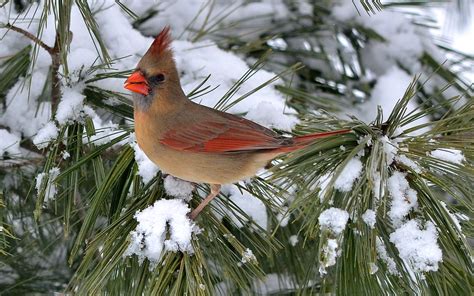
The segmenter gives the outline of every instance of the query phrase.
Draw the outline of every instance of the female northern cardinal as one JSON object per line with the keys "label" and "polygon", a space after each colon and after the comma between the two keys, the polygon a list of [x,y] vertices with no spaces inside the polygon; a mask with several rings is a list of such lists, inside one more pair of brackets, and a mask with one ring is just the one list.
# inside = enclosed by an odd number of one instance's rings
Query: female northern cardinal
{"label": "female northern cardinal", "polygon": [[124,87],[134,93],[134,109],[135,131],[138,144],[148,157],[164,171],[184,180],[199,183],[209,183],[212,191],[190,215],[194,220],[201,210],[219,193],[221,184],[232,183],[255,175],[258,170],[266,165],[275,157],[304,147],[317,138],[350,132],[348,129],[289,138],[280,136],[273,131],[246,119],[197,104],[188,99],[182,90],[171,47],[170,29],[166,26],[156,38],[137,66],[135,71],[125,82]]}

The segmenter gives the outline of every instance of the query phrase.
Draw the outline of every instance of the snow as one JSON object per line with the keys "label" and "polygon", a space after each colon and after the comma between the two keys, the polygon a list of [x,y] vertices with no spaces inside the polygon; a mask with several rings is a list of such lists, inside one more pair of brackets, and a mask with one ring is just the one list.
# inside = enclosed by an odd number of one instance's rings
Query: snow
{"label": "snow", "polygon": [[[199,103],[211,107],[217,103],[242,75],[249,70],[249,66],[239,57],[231,53],[220,49],[214,44],[208,41],[193,43],[177,40],[172,45],[175,51],[175,57],[178,69],[182,73],[181,78],[182,86],[186,94],[193,89],[205,78],[210,74],[212,75],[205,85],[219,86],[216,90],[199,98]],[[286,106],[285,97],[274,88],[275,83],[272,84],[251,95],[228,110],[231,113],[246,114],[246,118],[253,120],[265,126],[289,131],[295,126],[298,121],[294,115],[296,111]],[[276,75],[264,70],[260,70],[252,76],[252,78],[239,87],[239,88],[231,101],[251,91],[272,78]],[[225,69],[221,65],[226,65]],[[211,55],[212,59],[208,59]]]}
{"label": "snow", "polygon": [[0,159],[3,159],[4,154],[8,152],[9,156],[15,155],[19,155],[20,153],[20,144],[19,146],[20,139],[19,137],[9,132],[5,129],[0,129]]}
{"label": "snow", "polygon": [[325,174],[319,178],[317,185],[320,189],[319,196],[320,201],[323,202],[324,200],[324,198],[328,189],[329,184],[332,178],[332,175],[328,173],[326,174]]}
{"label": "snow", "polygon": [[388,138],[389,137],[385,135],[380,138],[380,140],[382,143],[384,152],[386,156],[386,160],[387,164],[388,165],[392,164],[394,160],[397,153],[399,147],[397,142]]}
{"label": "snow", "polygon": [[49,121],[40,129],[34,137],[33,139],[33,143],[35,144],[38,149],[43,149],[49,146],[49,143],[54,140],[58,137],[58,129],[56,125],[53,121]]}
{"label": "snow", "polygon": [[354,182],[361,174],[363,166],[361,161],[357,158],[352,158],[346,165],[334,183],[334,188],[340,191],[345,192],[350,191],[352,187]]}
{"label": "snow", "polygon": [[122,132],[121,131],[118,127],[118,124],[115,124],[109,121],[109,122],[104,124],[100,118],[94,113],[92,118],[94,125],[95,130],[95,134],[90,137],[90,141],[89,142],[94,144],[95,145],[103,145],[108,143],[113,140],[114,136]]}
{"label": "snow", "polygon": [[375,199],[375,200],[379,201],[380,197],[385,195],[385,184],[381,183],[381,174],[379,171],[375,171],[371,174],[373,185],[372,192]]}
{"label": "snow", "polygon": [[[240,190],[236,185],[224,185],[220,191],[229,197],[227,198],[232,202],[251,218],[252,222],[253,221],[263,229],[267,229],[268,222],[267,211],[265,206],[263,202],[259,199],[248,192],[243,190],[241,193]],[[244,226],[242,221],[248,221],[245,217],[236,211],[229,209],[229,207],[225,205],[222,205],[222,209],[225,213],[232,221],[239,228]],[[219,215],[219,214],[216,210],[216,214]]]}
{"label": "snow", "polygon": [[135,140],[135,135],[131,133],[130,140],[130,145],[134,150],[135,158],[138,168],[138,174],[142,179],[144,183],[150,182],[156,175],[160,171],[159,167],[152,162],[141,149],[138,144]]}
{"label": "snow", "polygon": [[[438,51],[429,37],[429,32],[411,23],[404,14],[386,9],[379,11],[374,15],[367,15],[360,4],[355,5],[363,12],[360,16],[354,6],[356,2],[345,1],[334,6],[331,13],[337,21],[355,23],[374,30],[386,40],[380,41],[373,40],[367,44],[361,55],[366,71],[378,77],[369,100],[359,105],[353,114],[368,123],[374,120],[377,114],[377,104],[382,107],[384,119],[387,119],[398,99],[402,98],[412,79],[411,75],[422,72],[422,66],[419,60],[425,51],[437,57]],[[407,110],[409,112],[417,108],[418,104],[413,100],[408,103]],[[427,118],[421,118],[407,125],[412,126],[428,122]],[[409,73],[401,69],[408,69]],[[418,133],[423,131],[419,129]]]}
{"label": "snow", "polygon": [[279,221],[279,225],[282,227],[286,227],[288,224],[290,220],[290,215],[288,212],[288,211],[287,207],[283,206],[281,206],[281,208],[284,213],[278,213],[276,217],[277,221]]}
{"label": "snow", "polygon": [[420,174],[422,171],[419,165],[414,161],[410,159],[405,155],[398,155],[394,158],[398,161],[410,168],[416,173]]}
{"label": "snow", "polygon": [[418,59],[422,55],[424,51],[433,51],[432,41],[429,37],[429,32],[423,30],[411,23],[403,13],[393,11],[386,9],[379,11],[375,14],[370,16],[365,13],[364,9],[360,4],[356,5],[361,12],[360,16],[354,6],[355,1],[345,1],[333,7],[332,14],[337,20],[344,22],[354,22],[360,24],[365,27],[373,29],[380,35],[386,39],[385,41],[376,41],[369,43],[362,53],[362,57],[366,65],[379,76],[392,66],[398,63],[414,72],[418,72],[422,69]]}
{"label": "snow", "polygon": [[192,241],[192,237],[195,227],[194,223],[189,219],[187,215],[190,211],[188,205],[179,199],[166,200],[165,198],[157,201],[152,205],[141,211],[138,211],[134,216],[138,223],[137,227],[130,234],[130,243],[124,255],[125,256],[137,255],[141,263],[146,257],[152,264],[152,269],[160,261],[162,253],[167,251],[176,252],[180,251],[182,252],[193,253]]}
{"label": "snow", "polygon": [[[206,1],[198,0],[167,0],[159,1],[151,0],[139,1],[128,0],[122,1],[138,15],[143,16],[148,9],[152,8],[160,12],[156,15],[140,25],[140,29],[146,34],[151,35],[156,35],[163,26],[173,23],[174,37],[184,35],[185,38],[191,38],[202,28],[212,28],[212,22],[208,21],[217,18],[222,18],[221,23],[217,29],[235,26],[235,24],[245,16],[245,24],[251,28],[245,31],[255,32],[255,28],[268,24],[273,20],[288,14],[287,8],[283,5],[282,0],[273,0],[247,1],[243,0],[227,1],[213,1],[212,4]],[[188,32],[184,31],[188,28]]]}
{"label": "snow", "polygon": [[[406,90],[412,79],[408,74],[396,67],[392,67],[388,72],[380,76],[377,80],[377,82],[372,91],[370,99],[366,103],[362,104],[358,107],[361,111],[361,114],[358,114],[361,118],[367,122],[374,120],[377,114],[377,109],[372,107],[373,106],[380,105],[383,110],[384,119],[388,118],[398,100],[402,98]],[[408,111],[414,110],[417,106],[417,104],[411,100],[408,107]]]}
{"label": "snow", "polygon": [[46,204],[50,201],[54,200],[56,195],[58,191],[56,185],[54,181],[58,177],[60,173],[60,169],[57,167],[53,167],[55,168],[50,169],[49,173],[39,173],[36,178],[36,184],[35,188],[39,194],[42,188],[42,184],[44,181],[44,177],[48,178],[46,186],[44,195],[45,194],[43,203]]}
{"label": "snow", "polygon": [[37,131],[49,121],[50,117],[50,111],[51,107],[49,102],[37,102],[36,99],[41,95],[47,75],[39,71],[37,71],[32,74],[31,80],[26,78],[20,78],[18,82],[7,92],[5,106],[7,106],[2,115],[0,113],[0,125],[8,126],[13,133],[18,134],[22,134],[27,137],[31,137],[35,135]]}
{"label": "snow", "polygon": [[378,271],[378,267],[375,263],[371,262],[370,264],[369,262],[369,274],[373,275],[374,274]]}
{"label": "snow", "polygon": [[420,226],[420,222],[416,220],[410,220],[403,225],[390,235],[390,241],[394,243],[399,252],[399,255],[405,262],[410,267],[416,272],[438,271],[438,263],[442,261],[442,252],[437,242],[438,234],[436,228],[433,223],[429,221],[425,223],[424,230]]}
{"label": "snow", "polygon": [[464,160],[465,162],[465,158],[462,152],[462,151],[455,149],[441,148],[443,149],[437,149],[430,152],[430,156],[438,159],[441,160],[455,164],[461,165]]}
{"label": "snow", "polygon": [[182,180],[178,178],[168,175],[164,180],[164,187],[167,195],[182,199],[186,201],[190,201],[192,199],[192,195],[194,188],[193,184],[187,181]]}
{"label": "snow", "polygon": [[328,273],[327,272],[326,268],[332,266],[336,263],[336,258],[340,255],[338,251],[338,244],[336,239],[328,239],[326,244],[324,245],[322,251],[323,255],[323,259],[324,258],[322,262],[320,262],[319,272],[321,276],[323,276]]}
{"label": "snow", "polygon": [[248,248],[243,252],[241,262],[242,263],[244,264],[252,262],[256,262],[257,260],[254,254],[253,255],[253,251]]}
{"label": "snow", "polygon": [[406,179],[406,174],[396,171],[388,180],[387,187],[391,197],[391,204],[390,209],[388,213],[393,225],[396,227],[400,226],[405,216],[409,213],[411,209],[417,208],[417,192],[410,187],[408,182]]}
{"label": "snow", "polygon": [[336,208],[332,207],[323,211],[318,218],[321,228],[330,230],[333,234],[337,235],[341,233],[345,228],[347,222],[349,218],[349,212]]}
{"label": "snow", "polygon": [[376,219],[376,214],[374,210],[368,209],[362,216],[362,220],[372,229],[376,228],[375,227]]}
{"label": "snow", "polygon": [[376,243],[376,247],[378,258],[384,262],[386,264],[389,274],[394,275],[400,275],[399,271],[397,269],[396,264],[393,258],[390,257],[387,252],[386,247],[384,243],[379,236],[378,238],[377,236]]}
{"label": "snow", "polygon": [[281,114],[286,111],[284,106],[281,110],[281,105],[268,101],[261,101],[257,106],[253,108],[247,113],[245,117],[250,120],[260,123],[262,125],[269,127],[275,127],[287,131],[291,131],[297,122],[296,117],[287,116],[283,117]]}
{"label": "snow", "polygon": [[[460,222],[456,214],[454,214],[450,211],[445,202],[441,201],[439,201],[442,206],[447,213],[448,213],[451,218],[451,219],[456,227],[456,228],[463,237],[465,237],[463,233],[462,234],[462,230]],[[469,220],[469,219],[466,215],[467,220]]]}
{"label": "snow", "polygon": [[81,89],[77,88],[63,87],[63,93],[62,98],[58,106],[56,114],[56,119],[60,125],[64,125],[71,122],[76,121],[82,121],[82,117],[84,116],[84,102],[85,96],[81,93]]}
{"label": "snow", "polygon": [[289,237],[289,241],[290,245],[294,247],[299,241],[299,239],[297,235],[293,235]]}

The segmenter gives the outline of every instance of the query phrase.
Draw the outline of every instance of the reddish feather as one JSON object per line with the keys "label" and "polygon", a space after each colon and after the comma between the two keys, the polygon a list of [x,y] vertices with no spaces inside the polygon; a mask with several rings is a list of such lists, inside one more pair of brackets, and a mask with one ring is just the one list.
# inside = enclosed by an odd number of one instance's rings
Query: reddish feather
{"label": "reddish feather", "polygon": [[243,118],[226,114],[227,122],[201,122],[193,125],[189,125],[176,128],[167,132],[159,143],[181,151],[217,153],[229,153],[255,151],[261,150],[279,152],[288,152],[303,148],[311,143],[315,139],[338,134],[348,133],[351,130],[342,130],[313,134],[292,138],[283,138],[271,130]]}
{"label": "reddish feather", "polygon": [[294,142],[292,145],[280,147],[281,148],[276,149],[276,151],[285,152],[289,152],[297,150],[305,147],[310,144],[315,140],[321,138],[327,137],[335,135],[348,133],[352,130],[338,130],[334,131],[317,133],[295,137],[293,138]]}
{"label": "reddish feather", "polygon": [[170,32],[170,28],[171,27],[167,26],[163,28],[163,29],[156,37],[150,48],[150,51],[154,54],[159,55],[163,53],[164,51],[169,50],[172,41]]}

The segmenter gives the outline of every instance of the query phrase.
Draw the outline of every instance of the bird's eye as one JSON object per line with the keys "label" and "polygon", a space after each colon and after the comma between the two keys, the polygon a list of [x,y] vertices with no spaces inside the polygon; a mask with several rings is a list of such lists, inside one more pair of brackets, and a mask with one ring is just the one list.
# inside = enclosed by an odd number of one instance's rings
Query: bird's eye
{"label": "bird's eye", "polygon": [[164,81],[165,80],[165,76],[162,74],[159,74],[155,75],[149,78],[149,82],[153,84],[157,84]]}

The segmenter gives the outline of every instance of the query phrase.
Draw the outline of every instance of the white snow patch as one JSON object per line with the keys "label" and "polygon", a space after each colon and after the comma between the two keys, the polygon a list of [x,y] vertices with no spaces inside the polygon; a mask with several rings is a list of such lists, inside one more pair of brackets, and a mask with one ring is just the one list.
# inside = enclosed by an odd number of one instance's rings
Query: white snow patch
{"label": "white snow patch", "polygon": [[147,183],[153,179],[159,171],[159,167],[154,164],[146,155],[135,140],[134,134],[131,134],[130,139],[130,144],[134,150],[135,154],[135,160],[138,166],[138,175],[141,176],[144,183]]}
{"label": "white snow patch", "polygon": [[[377,105],[381,106],[383,111],[383,118],[387,119],[392,111],[398,100],[402,98],[407,88],[412,80],[410,76],[394,65],[387,73],[383,74],[379,77],[376,84],[372,90],[370,99],[354,108],[353,114],[362,120],[368,123],[372,122],[377,117]],[[424,118],[420,118],[409,124],[405,127],[411,127],[428,122],[428,119]],[[416,109],[419,105],[413,100],[409,100],[407,107],[407,113]],[[420,133],[426,129],[422,129],[416,132]]]}
{"label": "white snow patch", "polygon": [[398,270],[397,269],[396,264],[393,258],[390,257],[387,252],[386,247],[384,243],[379,236],[378,238],[377,236],[376,243],[376,247],[378,258],[382,260],[386,265],[389,273],[393,275],[398,275],[400,274]]}
{"label": "white snow patch", "polygon": [[67,151],[62,151],[61,153],[61,157],[65,160],[69,158],[70,157],[70,153]]}
{"label": "white snow patch", "polygon": [[[266,208],[262,201],[256,197],[244,190],[243,189],[242,194],[239,189],[236,185],[226,185],[222,187],[221,192],[225,194],[229,195],[229,200],[233,202],[237,206],[244,212],[258,225],[263,229],[267,229],[268,221]],[[246,221],[247,219],[242,215],[233,210],[231,210],[226,206],[222,204],[222,209],[227,215],[234,223],[238,227],[242,227],[244,226],[241,221]]]}
{"label": "white snow patch", "polygon": [[380,140],[383,146],[383,147],[384,153],[385,151],[387,165],[389,165],[393,163],[399,147],[397,142],[393,140],[390,140],[386,135],[382,137],[381,136]]}
{"label": "white snow patch", "polygon": [[373,275],[374,274],[378,271],[378,267],[374,262],[370,262],[369,265],[369,274]]}
{"label": "white snow patch", "polygon": [[170,175],[168,175],[164,180],[164,187],[167,195],[182,199],[186,201],[190,201],[192,198],[192,193],[194,189],[194,187],[192,183],[180,179]]}
{"label": "white snow patch", "polygon": [[346,165],[336,180],[334,184],[334,188],[340,191],[345,192],[350,191],[352,187],[354,182],[360,175],[362,171],[363,166],[361,161],[357,158],[352,158]]}
{"label": "white snow patch", "polygon": [[103,145],[108,143],[113,140],[113,136],[120,132],[118,126],[118,124],[115,124],[111,122],[104,124],[103,123],[99,116],[95,115],[95,111],[93,115],[93,119],[95,130],[95,134],[90,137],[90,142],[94,144],[95,145]]}
{"label": "white snow patch", "polygon": [[293,235],[289,237],[289,241],[290,245],[294,247],[299,241],[299,239],[297,235]]}
{"label": "white snow patch", "polygon": [[146,257],[152,264],[152,268],[158,263],[161,258],[163,251],[177,252],[177,251],[193,253],[193,249],[191,240],[195,227],[194,223],[189,219],[187,215],[190,211],[188,205],[179,199],[166,200],[165,198],[157,201],[152,205],[141,211],[138,211],[134,216],[138,223],[136,229],[130,233],[130,244],[123,256],[130,256],[136,253],[141,263]]}
{"label": "white snow patch", "polygon": [[340,252],[338,252],[338,244],[336,239],[328,239],[322,250],[323,254],[323,259],[320,263],[319,272],[321,276],[323,276],[328,273],[327,272],[326,268],[332,266],[336,263],[336,259],[340,254]]}
{"label": "white snow patch", "polygon": [[81,93],[83,89],[77,88],[63,87],[62,91],[63,93],[62,98],[58,106],[56,114],[56,119],[60,125],[64,125],[71,122],[76,121],[82,121],[84,114],[84,102],[85,96]]}
{"label": "white snow patch", "polygon": [[46,204],[50,201],[54,200],[55,197],[57,193],[57,189],[56,185],[54,181],[58,177],[60,173],[60,169],[57,167],[53,167],[48,173],[42,172],[44,173],[39,173],[36,178],[36,185],[35,187],[38,193],[39,193],[42,187],[43,180],[46,176],[48,178],[45,190],[44,204]]}
{"label": "white snow patch", "polygon": [[244,264],[252,262],[256,262],[257,260],[254,254],[253,255],[253,251],[248,248],[243,252],[241,262],[242,263]]}
{"label": "white snow patch", "polygon": [[373,172],[372,173],[372,177],[373,185],[372,192],[374,196],[375,199],[379,201],[380,197],[385,195],[385,187],[383,183],[381,183],[382,181],[381,174],[379,171],[375,171]]}
{"label": "white snow patch", "polygon": [[[459,232],[464,237],[465,237],[463,233],[462,234],[462,230],[460,222],[457,216],[457,213],[455,214],[452,213],[448,208],[445,202],[441,201],[440,202],[440,203],[447,213],[448,213],[456,227]],[[469,219],[467,216],[465,217],[468,219]]]}
{"label": "white snow patch", "polygon": [[[391,67],[399,63],[412,72],[420,72],[421,66],[418,60],[425,50],[431,53],[435,50],[429,32],[415,25],[402,13],[388,9],[369,15],[365,13],[358,14],[359,11],[365,11],[361,4],[354,1],[342,1],[332,9],[332,15],[338,20],[345,22],[355,22],[365,27],[373,29],[380,35],[385,38],[385,41],[374,41],[369,43],[362,55],[363,60],[367,67],[379,75],[382,74]],[[358,10],[354,6],[358,6]]]}
{"label": "white snow patch", "polygon": [[410,159],[405,155],[398,155],[394,158],[398,161],[410,168],[416,173],[420,174],[422,171],[419,165],[414,161]]}
{"label": "white snow patch", "polygon": [[323,211],[320,215],[318,219],[321,228],[329,230],[336,235],[340,234],[345,229],[347,222],[349,218],[349,214],[347,211],[332,207]]}
{"label": "white snow patch", "polygon": [[51,106],[49,102],[45,102],[41,103],[36,101],[36,98],[40,96],[43,90],[46,79],[46,74],[38,71],[32,73],[31,79],[25,78],[20,78],[16,84],[7,92],[5,105],[7,108],[0,113],[0,124],[9,127],[12,132],[20,134],[20,133],[27,137],[31,137],[35,135],[38,130],[51,118],[50,114]]}
{"label": "white snow patch", "polygon": [[368,209],[362,216],[362,220],[372,229],[374,229],[376,221],[376,214],[374,210]]}
{"label": "white snow patch", "polygon": [[17,136],[9,132],[5,129],[0,129],[0,160],[6,152],[7,153],[11,156],[12,155],[19,155],[20,153],[20,146],[19,148],[20,137]]}
{"label": "white snow patch", "polygon": [[401,224],[404,218],[409,212],[412,208],[413,209],[417,207],[417,192],[410,187],[408,182],[406,179],[406,174],[396,171],[388,180],[387,186],[391,197],[392,197],[390,210],[389,210],[388,214],[394,226],[397,227]]}
{"label": "white snow patch", "polygon": [[319,178],[317,185],[320,189],[319,193],[318,193],[320,201],[323,202],[324,200],[324,198],[328,189],[329,184],[332,178],[332,175],[328,173],[326,174],[325,174]]}
{"label": "white snow patch", "polygon": [[43,149],[47,147],[51,141],[55,140],[57,138],[58,134],[58,129],[56,125],[53,121],[49,121],[38,131],[36,135],[33,139],[33,143],[35,144],[38,149]]}
{"label": "white snow patch", "polygon": [[424,229],[420,229],[420,223],[415,220],[410,220],[403,225],[390,235],[390,241],[394,243],[399,252],[399,256],[416,272],[438,271],[438,263],[442,261],[442,252],[437,242],[438,234],[435,225],[431,222],[426,222]]}
{"label": "white snow patch", "polygon": [[464,160],[465,162],[465,158],[461,150],[453,149],[441,148],[443,149],[437,149],[433,151],[431,151],[430,155],[435,158],[452,163],[461,165]]}

